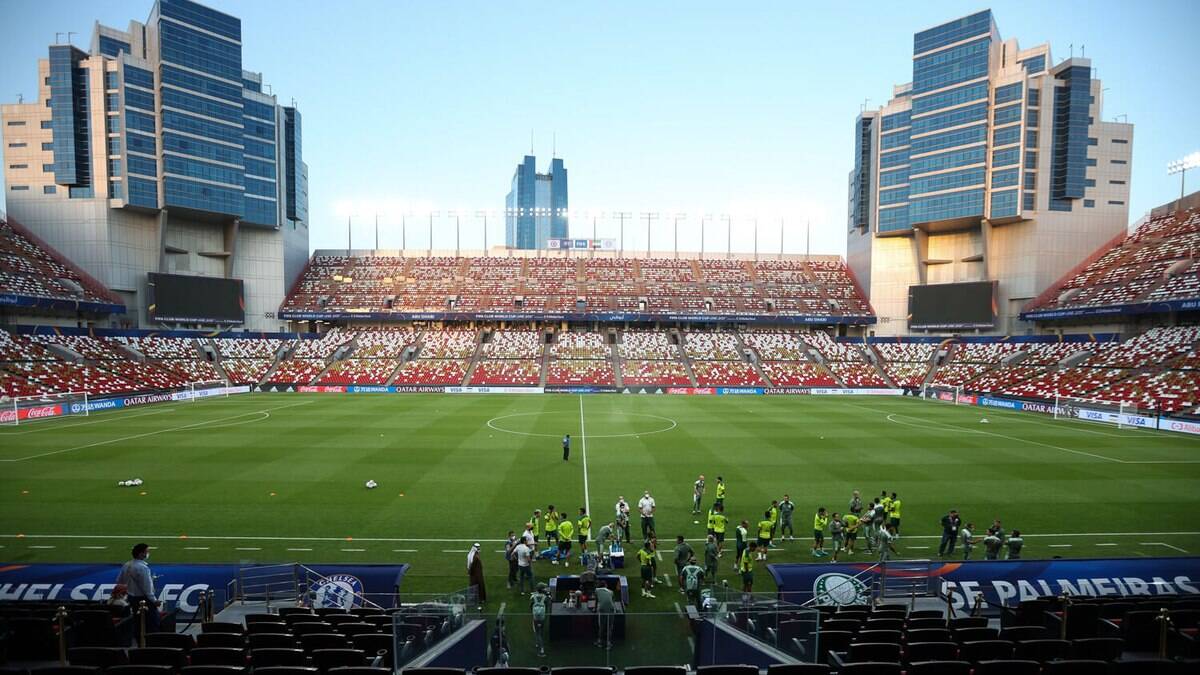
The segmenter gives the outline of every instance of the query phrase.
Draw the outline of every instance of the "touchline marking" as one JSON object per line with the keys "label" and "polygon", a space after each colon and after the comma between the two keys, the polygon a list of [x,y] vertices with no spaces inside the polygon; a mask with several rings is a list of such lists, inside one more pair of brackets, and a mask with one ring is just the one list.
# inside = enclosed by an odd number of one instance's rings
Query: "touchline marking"
{"label": "touchline marking", "polygon": [[287,548],[286,550],[290,552],[296,552],[311,551],[314,549],[310,548]]}
{"label": "touchline marking", "polygon": [[1150,545],[1161,546],[1169,548],[1181,553],[1188,553],[1188,551],[1186,550],[1168,543],[1162,542],[1148,542],[1141,545]]}
{"label": "touchline marking", "polygon": [[[180,538],[178,534],[158,535],[143,534],[134,535],[90,535],[68,534],[0,534],[0,539],[119,540],[125,541],[142,539],[173,540]],[[1171,531],[1167,532],[1104,532],[1036,533],[1022,534],[1026,538],[1049,537],[1053,538],[1074,537],[1177,537],[1200,536],[1200,531]],[[212,535],[188,535],[187,540],[204,541],[247,541],[256,542],[279,541],[312,542],[347,542],[346,536],[335,537]],[[503,543],[505,539],[493,539],[485,537],[461,538],[388,538],[354,537],[355,542],[410,543],[443,543],[482,542]],[[904,535],[902,540],[927,539],[941,539],[941,534],[929,535]],[[703,538],[693,538],[686,541],[707,541]]]}
{"label": "touchline marking", "polygon": [[210,550],[210,547],[185,547],[185,550]]}
{"label": "touchline marking", "polygon": [[260,551],[263,550],[259,547],[238,547],[234,550],[245,551]]}
{"label": "touchline marking", "polygon": [[415,553],[419,551],[416,549],[392,549],[393,552],[410,553]]}
{"label": "touchline marking", "polygon": [[581,449],[583,468],[583,477],[586,513],[590,516],[591,512],[590,503],[587,461],[587,440],[585,424],[583,396],[579,394],[580,429],[581,431]]}
{"label": "touchline marking", "polygon": [[71,424],[55,425],[42,425],[37,428],[23,431],[1,432],[0,436],[13,436],[37,433],[53,429],[54,430],[105,423],[117,420],[126,420],[133,417],[139,417],[173,411],[176,407],[171,407],[137,413],[133,413],[121,416],[113,415],[107,415],[102,419]]}
{"label": "touchline marking", "polygon": [[1074,546],[1071,544],[1049,544],[1048,547],[1053,548],[1068,548]]}
{"label": "touchline marking", "polygon": [[102,550],[107,549],[107,546],[80,546],[79,548],[83,550]]}
{"label": "touchline marking", "polygon": [[346,552],[364,552],[367,550],[363,548],[342,548],[341,551]]}
{"label": "touchline marking", "polygon": [[1117,546],[1117,544],[1115,543],[1096,543],[1095,546],[1102,547],[1106,547]]}
{"label": "touchline marking", "polygon": [[61,449],[15,459],[2,459],[1,462],[16,462],[34,459],[125,441],[176,431],[181,431],[210,424],[216,422],[239,419],[248,415],[260,414],[272,410],[277,410],[314,403],[317,399],[313,399],[257,411],[253,411],[211,420],[205,420],[200,422],[123,437],[105,440],[68,448]]}
{"label": "touchline marking", "polygon": [[[891,422],[907,426],[925,429],[932,429],[945,432],[972,433],[997,437],[1040,446],[1117,463],[1128,463],[1127,461],[1110,457],[1026,439],[980,430],[975,430],[960,426],[942,423],[911,415],[900,413],[888,413],[885,418]],[[924,425],[913,424],[895,419],[897,416],[910,418],[922,421]],[[854,406],[877,412],[887,412],[863,406]]]}
{"label": "touchline marking", "polygon": [[31,545],[27,548],[34,549],[53,549],[57,547],[53,545]]}

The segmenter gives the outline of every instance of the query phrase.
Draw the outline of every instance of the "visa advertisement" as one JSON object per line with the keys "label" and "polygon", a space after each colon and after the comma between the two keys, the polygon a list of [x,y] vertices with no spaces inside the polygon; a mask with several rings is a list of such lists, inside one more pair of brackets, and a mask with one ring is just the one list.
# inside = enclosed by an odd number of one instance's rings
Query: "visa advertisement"
{"label": "visa advertisement", "polygon": [[[926,578],[938,586],[940,597],[948,597],[956,609],[970,611],[978,595],[991,607],[1012,606],[1021,601],[1066,593],[1075,596],[1140,597],[1190,595],[1200,594],[1200,557],[1180,558],[973,561],[934,563],[928,567],[914,567],[912,563],[899,563],[887,573],[889,578],[904,583]],[[811,601],[815,604],[848,605],[868,603],[876,571],[867,572],[872,563],[847,564],[773,564],[767,566],[778,586],[781,599],[800,604]]]}
{"label": "visa advertisement", "polygon": [[[121,568],[120,564],[55,564],[0,564],[0,602],[24,600],[105,600],[110,596]],[[409,565],[318,565],[299,570],[297,577],[314,579],[306,590],[306,603],[316,608],[327,607],[353,608],[363,605],[363,596],[367,595],[373,603],[383,605],[382,598],[391,598],[386,605],[392,606],[398,588]],[[198,610],[203,595],[212,588],[221,598],[239,574],[253,575],[256,566],[225,564],[165,564],[152,566],[157,595],[163,606],[191,614]],[[268,566],[277,571],[280,566]]]}

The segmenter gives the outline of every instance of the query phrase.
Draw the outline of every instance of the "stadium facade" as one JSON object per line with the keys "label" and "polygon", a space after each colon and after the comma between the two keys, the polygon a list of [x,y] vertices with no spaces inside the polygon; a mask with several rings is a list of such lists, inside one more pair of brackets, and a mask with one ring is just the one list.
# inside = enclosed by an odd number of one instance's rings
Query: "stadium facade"
{"label": "stadium facade", "polygon": [[187,0],[158,0],[145,23],[133,21],[123,30],[95,24],[89,50],[56,43],[38,63],[39,91],[35,101],[1,106],[8,214],[117,294],[129,310],[122,320],[144,326],[153,324],[149,286],[151,273],[242,280],[243,326],[255,329],[279,328],[274,314],[308,259],[307,168],[302,157],[302,123],[299,109],[280,105],[261,74],[243,70],[241,20]]}
{"label": "stadium facade", "polygon": [[[1002,39],[989,9],[914,34],[912,82],[895,86],[891,99],[882,107],[863,111],[855,121],[854,167],[849,176],[847,261],[879,316],[877,335],[896,335],[925,329],[950,330],[972,329],[980,333],[1015,334],[1035,330],[1019,318],[1023,307],[1102,245],[1124,235],[1127,225],[1133,125],[1102,121],[1103,90],[1089,59],[1073,56],[1055,64],[1047,43],[1022,50],[1015,39]],[[983,304],[991,281],[990,318],[980,321],[932,320],[912,316],[909,293],[937,292],[936,284],[983,282]]]}
{"label": "stadium facade", "polygon": [[526,155],[514,171],[509,192],[506,197],[506,246],[515,249],[546,249],[550,239],[560,239],[568,237],[568,184],[567,171],[561,158],[553,157],[548,173],[542,174],[536,172],[536,156]]}

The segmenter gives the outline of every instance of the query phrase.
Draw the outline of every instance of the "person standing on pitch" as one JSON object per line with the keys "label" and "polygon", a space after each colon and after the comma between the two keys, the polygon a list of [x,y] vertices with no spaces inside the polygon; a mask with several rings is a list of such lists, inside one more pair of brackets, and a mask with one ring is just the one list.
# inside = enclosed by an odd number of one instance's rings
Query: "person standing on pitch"
{"label": "person standing on pitch", "polygon": [[856,489],[852,491],[852,496],[848,506],[848,513],[853,514],[861,518],[863,507],[860,491]]}
{"label": "person standing on pitch", "polygon": [[577,524],[577,534],[579,542],[581,546],[581,556],[587,555],[588,551],[588,541],[591,536],[591,528],[592,522],[590,516],[588,515],[585,507],[579,507],[579,516]]}
{"label": "person standing on pitch", "polygon": [[738,525],[735,531],[736,539],[735,572],[737,571],[740,560],[747,550],[748,544],[749,525],[748,521],[743,519]]}
{"label": "person standing on pitch", "polygon": [[718,570],[719,551],[714,535],[708,535],[705,545],[705,571],[707,578],[715,581]]}
{"label": "person standing on pitch", "polygon": [[641,519],[642,539],[649,539],[655,534],[655,519],[656,503],[649,490],[645,490],[643,497],[638,501],[638,506]]}
{"label": "person standing on pitch", "polygon": [[1020,530],[1014,529],[1011,535],[1006,542],[1007,550],[1007,559],[1012,560],[1020,559],[1023,546],[1023,539]]}
{"label": "person standing on pitch", "polygon": [[651,598],[655,598],[651,591],[654,581],[654,572],[655,554],[651,542],[647,539],[642,548],[638,550],[637,555],[639,560],[642,584],[642,597]]}
{"label": "person standing on pitch", "polygon": [[942,534],[939,546],[939,556],[953,555],[958,538],[958,532],[961,522],[957,510],[951,509],[946,515],[941,518]]}
{"label": "person standing on pitch", "polygon": [[570,452],[570,434],[565,434],[562,440],[563,461],[568,461]]}
{"label": "person standing on pitch", "polygon": [[726,494],[726,485],[723,480],[723,477],[718,475],[716,479],[717,482],[715,490],[715,505],[723,505]]}
{"label": "person standing on pitch", "polygon": [[846,551],[848,555],[853,555],[856,541],[861,522],[858,516],[853,513],[848,513],[842,518],[845,525],[845,533]]}
{"label": "person standing on pitch", "polygon": [[974,528],[973,523],[967,523],[967,525],[961,529],[961,537],[964,555],[963,560],[965,561],[970,559],[972,549],[976,542],[972,532]]}
{"label": "person standing on pitch", "polygon": [[785,540],[794,540],[794,531],[792,522],[792,518],[795,507],[788,494],[783,494],[783,500],[778,504],[779,514],[781,519],[780,532],[781,538]]}
{"label": "person standing on pitch", "polygon": [[674,559],[680,592],[684,591],[683,567],[694,557],[694,551],[690,545],[686,543],[684,535],[678,535],[676,541],[676,545],[674,549]]}
{"label": "person standing on pitch", "polygon": [[752,546],[751,548],[757,550],[757,560],[766,561],[768,548],[771,540],[771,532],[773,528],[773,523],[770,518],[771,514],[770,509],[764,512],[763,519],[758,523],[757,542],[757,547]]}
{"label": "person standing on pitch", "polygon": [[901,521],[901,501],[894,491],[891,496],[891,502],[888,511],[889,524],[893,526],[897,534],[899,533]]}
{"label": "person standing on pitch", "polygon": [[701,509],[702,501],[705,489],[705,479],[704,475],[699,475],[698,479],[694,482],[693,489],[693,505],[692,514],[697,514],[701,513]]}
{"label": "person standing on pitch", "polygon": [[145,629],[147,633],[158,632],[159,626],[159,602],[156,596],[153,577],[148,562],[150,556],[148,543],[138,543],[131,549],[131,559],[123,564],[115,584],[126,586],[129,606],[135,615],[141,603],[145,603]]}
{"label": "person standing on pitch", "polygon": [[569,517],[563,517],[561,521],[558,525],[558,556],[564,567],[569,566],[569,562],[574,532],[574,525]]}
{"label": "person standing on pitch", "polygon": [[619,496],[615,506],[615,517],[618,530],[618,540],[620,537],[620,533],[624,534],[625,543],[630,543],[631,539],[629,517],[630,507],[623,496]]}
{"label": "person standing on pitch", "polygon": [[530,520],[531,526],[530,531],[533,537],[533,542],[530,546],[536,549],[539,542],[543,519],[541,509],[535,509]]}
{"label": "person standing on pitch", "polygon": [[[547,510],[544,516],[543,522],[547,546],[556,546],[558,542],[558,526],[560,517],[554,505],[548,505]],[[556,560],[552,563],[557,564]]]}
{"label": "person standing on pitch", "polygon": [[688,602],[699,609],[700,607],[700,588],[705,576],[705,570],[697,564],[695,558],[690,558],[681,570],[682,588],[686,594]]}
{"label": "person standing on pitch", "polygon": [[832,561],[836,562],[840,553],[845,547],[845,540],[844,536],[845,530],[845,524],[838,513],[834,512],[831,516],[829,521],[832,546],[833,548]]}
{"label": "person standing on pitch", "polygon": [[777,500],[772,500],[771,505],[768,510],[770,514],[770,519],[772,523],[771,531],[772,547],[777,532],[780,516],[780,511]]}
{"label": "person standing on pitch", "polygon": [[898,537],[895,531],[895,527],[889,524],[879,533],[879,562],[886,562],[892,559],[892,555],[898,555],[898,551],[895,547],[894,542]]}
{"label": "person standing on pitch", "polygon": [[818,557],[826,555],[824,548],[824,531],[829,522],[825,507],[820,507],[814,517],[813,526],[813,540],[812,553],[814,557]]}
{"label": "person standing on pitch", "polygon": [[614,539],[613,535],[614,531],[614,523],[610,522],[601,527],[598,533],[597,540],[598,554],[602,557],[609,551],[609,540]]}
{"label": "person standing on pitch", "polygon": [[508,565],[508,575],[506,585],[507,589],[511,589],[517,584],[517,575],[518,567],[515,553],[515,549],[519,540],[515,535],[514,531],[510,530],[507,536],[504,549],[505,559]]}
{"label": "person standing on pitch", "polygon": [[483,572],[482,557],[479,553],[481,548],[479,543],[475,543],[468,553],[467,560],[467,569],[469,580],[469,587],[475,587],[476,589],[478,602],[480,606],[486,602],[486,586]]}
{"label": "person standing on pitch", "polygon": [[718,506],[710,516],[711,526],[712,530],[710,534],[713,536],[716,542],[718,551],[718,557],[723,557],[723,544],[728,522],[728,518],[724,513],[723,506]]}
{"label": "person standing on pitch", "polygon": [[744,593],[751,593],[753,589],[753,582],[754,562],[757,555],[757,542],[751,542],[747,551],[741,558],[738,567],[742,580]]}
{"label": "person standing on pitch", "polygon": [[516,560],[518,569],[518,576],[517,589],[519,593],[525,593],[525,583],[528,582],[530,591],[535,591],[534,578],[532,572],[532,565],[535,554],[535,548],[526,541],[522,541],[514,548],[514,556]]}

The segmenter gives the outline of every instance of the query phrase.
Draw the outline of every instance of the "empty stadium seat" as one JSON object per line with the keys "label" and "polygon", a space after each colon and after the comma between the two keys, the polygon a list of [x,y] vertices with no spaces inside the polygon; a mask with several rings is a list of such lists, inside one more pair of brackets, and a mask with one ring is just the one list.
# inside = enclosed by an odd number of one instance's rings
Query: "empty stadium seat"
{"label": "empty stadium seat", "polygon": [[971,675],[971,664],[965,661],[943,660],[933,661],[915,662],[909,663],[906,669],[906,675]]}
{"label": "empty stadium seat", "polygon": [[89,666],[108,670],[115,666],[128,664],[129,661],[125,650],[117,647],[76,647],[68,650],[68,660],[71,665]]}
{"label": "empty stadium seat", "polygon": [[246,654],[244,650],[232,648],[211,647],[207,648],[195,648],[189,654],[190,665],[221,666],[229,666],[244,667],[246,663]]}

